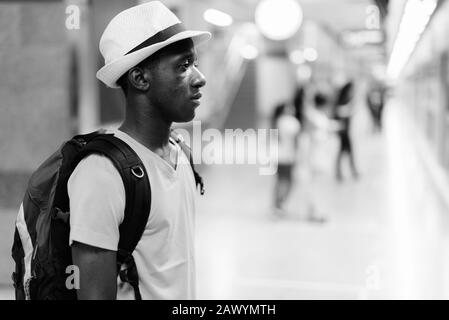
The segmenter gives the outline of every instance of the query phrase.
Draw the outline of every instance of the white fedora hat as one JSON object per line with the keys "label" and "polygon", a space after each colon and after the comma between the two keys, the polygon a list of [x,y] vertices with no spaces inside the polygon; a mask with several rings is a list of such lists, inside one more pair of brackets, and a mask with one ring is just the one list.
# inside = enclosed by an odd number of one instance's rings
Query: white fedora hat
{"label": "white fedora hat", "polygon": [[210,39],[212,35],[208,32],[186,30],[180,20],[166,7],[160,1],[152,1],[126,9],[115,16],[109,23],[103,33],[100,40],[99,47],[101,53],[105,61],[105,65],[96,73],[97,78],[111,88],[119,88],[116,82],[124,73],[141,62],[160,49],[170,44],[184,39],[191,38],[196,46],[197,45]]}

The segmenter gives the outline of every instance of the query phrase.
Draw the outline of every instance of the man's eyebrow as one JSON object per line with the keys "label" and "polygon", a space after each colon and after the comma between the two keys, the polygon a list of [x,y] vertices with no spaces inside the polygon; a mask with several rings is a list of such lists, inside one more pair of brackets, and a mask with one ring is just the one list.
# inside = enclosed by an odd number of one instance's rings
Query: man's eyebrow
{"label": "man's eyebrow", "polygon": [[180,53],[180,54],[177,58],[177,60],[190,59],[196,60],[198,57],[196,53],[192,52],[182,52],[184,53]]}

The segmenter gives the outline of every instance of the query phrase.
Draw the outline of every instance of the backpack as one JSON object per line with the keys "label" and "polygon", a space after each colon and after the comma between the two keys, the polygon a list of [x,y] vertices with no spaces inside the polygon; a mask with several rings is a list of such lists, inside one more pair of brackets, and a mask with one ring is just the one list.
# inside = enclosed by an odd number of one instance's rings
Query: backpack
{"label": "backpack", "polygon": [[[132,254],[145,228],[151,208],[151,190],[144,165],[134,150],[123,141],[112,134],[107,134],[104,129],[84,135],[77,135],[67,141],[41,165],[31,176],[17,217],[12,250],[12,256],[15,262],[15,270],[12,275],[17,300],[77,300],[76,291],[66,284],[72,263],[71,249],[69,245],[69,235],[70,231],[69,218],[70,210],[67,189],[68,179],[79,162],[90,154],[102,154],[109,158],[117,169],[123,181],[126,197],[124,219],[119,228],[120,236],[117,254],[117,273],[122,282],[127,282],[133,287],[136,299],[141,300],[137,270]],[[195,170],[190,149],[184,142],[181,136],[172,131],[171,136],[189,159],[195,179],[196,186],[200,185],[200,192],[204,195],[204,186],[202,178]]]}

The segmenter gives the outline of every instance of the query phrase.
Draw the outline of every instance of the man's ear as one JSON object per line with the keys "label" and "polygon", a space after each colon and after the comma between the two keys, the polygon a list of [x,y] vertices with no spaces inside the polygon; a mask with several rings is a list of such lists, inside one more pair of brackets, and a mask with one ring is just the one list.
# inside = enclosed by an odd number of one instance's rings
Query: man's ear
{"label": "man's ear", "polygon": [[150,85],[150,77],[148,73],[143,68],[139,67],[134,67],[128,71],[128,80],[131,86],[136,89],[140,91],[145,91],[149,89]]}

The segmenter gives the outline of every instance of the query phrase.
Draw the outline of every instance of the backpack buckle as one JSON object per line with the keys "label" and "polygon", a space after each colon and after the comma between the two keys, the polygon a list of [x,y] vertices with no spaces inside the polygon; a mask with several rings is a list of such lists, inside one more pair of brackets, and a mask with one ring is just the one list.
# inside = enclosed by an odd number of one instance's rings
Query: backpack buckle
{"label": "backpack buckle", "polygon": [[138,165],[131,168],[131,173],[136,177],[139,179],[144,177],[144,172],[142,168]]}

